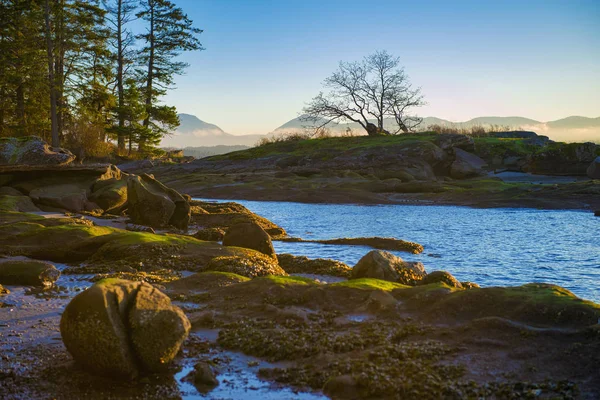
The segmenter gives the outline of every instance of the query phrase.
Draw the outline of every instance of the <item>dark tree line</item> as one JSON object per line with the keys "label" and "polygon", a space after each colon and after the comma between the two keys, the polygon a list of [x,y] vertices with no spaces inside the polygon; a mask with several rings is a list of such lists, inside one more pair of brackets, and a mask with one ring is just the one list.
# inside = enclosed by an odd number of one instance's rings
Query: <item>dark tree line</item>
{"label": "dark tree line", "polygon": [[[173,85],[175,76],[183,73],[187,65],[176,57],[185,51],[203,50],[198,38],[202,31],[194,26],[183,10],[168,0],[0,0],[0,136],[42,135],[55,146],[65,145],[91,155],[109,151],[111,142],[116,142],[119,153],[123,154],[135,148],[147,150],[158,144],[163,135],[179,125],[176,109],[162,103],[161,99]],[[132,24],[136,19],[135,27],[142,32],[134,32]]]}

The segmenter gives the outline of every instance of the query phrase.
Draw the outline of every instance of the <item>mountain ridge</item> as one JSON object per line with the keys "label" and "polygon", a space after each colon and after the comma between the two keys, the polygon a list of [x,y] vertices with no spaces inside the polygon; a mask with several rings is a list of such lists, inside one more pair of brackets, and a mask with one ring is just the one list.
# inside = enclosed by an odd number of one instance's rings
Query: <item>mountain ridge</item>
{"label": "mountain ridge", "polygon": [[[551,121],[544,122],[520,116],[509,116],[505,117],[493,116],[476,117],[462,122],[455,122],[440,118],[430,116],[423,118],[422,127],[437,124],[468,128],[475,125],[489,125],[506,126],[512,129],[534,130],[537,134],[549,136],[552,140],[569,142],[578,141],[592,141],[600,143],[600,117],[571,116]],[[161,146],[166,147],[175,147],[179,148],[194,147],[227,146],[254,146],[262,139],[288,133],[304,131],[307,123],[300,120],[302,116],[291,119],[267,134],[235,135],[226,132],[216,124],[206,122],[191,114],[179,113],[181,125],[172,134],[163,139]],[[334,134],[341,134],[349,128],[356,134],[362,134],[360,125],[356,123],[333,123],[327,126]],[[393,120],[386,120],[386,127],[393,130]]]}

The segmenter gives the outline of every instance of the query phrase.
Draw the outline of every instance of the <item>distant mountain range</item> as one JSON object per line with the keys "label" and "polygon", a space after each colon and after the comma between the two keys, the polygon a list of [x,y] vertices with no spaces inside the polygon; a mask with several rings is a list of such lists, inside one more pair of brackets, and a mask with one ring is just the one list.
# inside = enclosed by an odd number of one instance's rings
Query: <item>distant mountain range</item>
{"label": "distant mountain range", "polygon": [[161,143],[161,147],[173,147],[177,148],[194,147],[221,146],[219,145],[230,146],[253,146],[265,135],[234,135],[224,132],[221,128],[216,125],[202,121],[194,115],[186,114],[179,114],[180,125],[172,135],[165,137]]}
{"label": "distant mountain range", "polygon": [[[423,119],[422,128],[436,124],[464,127],[479,125],[487,126],[491,125],[533,131],[539,134],[548,136],[555,141],[573,142],[592,141],[600,144],[600,118],[590,118],[578,116],[571,116],[559,120],[543,122],[521,117],[479,117],[463,122],[454,122],[434,117],[427,117]],[[205,122],[193,115],[187,114],[179,114],[180,120],[180,125],[174,133],[164,139],[161,144],[164,147],[184,148],[190,147],[231,146],[254,146],[262,137],[302,131],[307,128],[307,123],[300,120],[300,117],[292,119],[266,135],[233,135],[225,132],[217,125]],[[331,124],[327,126],[333,135],[340,134],[350,129],[356,134],[363,134],[362,129],[359,124],[352,123],[348,124]],[[385,124],[393,130],[393,121],[389,120]]]}

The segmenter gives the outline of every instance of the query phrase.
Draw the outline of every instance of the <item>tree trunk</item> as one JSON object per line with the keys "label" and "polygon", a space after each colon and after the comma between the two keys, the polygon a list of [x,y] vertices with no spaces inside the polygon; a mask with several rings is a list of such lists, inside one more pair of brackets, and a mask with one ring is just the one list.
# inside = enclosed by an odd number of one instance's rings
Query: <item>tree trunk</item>
{"label": "tree trunk", "polygon": [[50,7],[49,0],[45,0],[45,28],[46,44],[48,67],[48,78],[50,89],[50,106],[51,128],[52,147],[60,147],[60,142],[58,132],[57,118],[56,99],[57,98],[54,71],[54,52],[51,34],[50,15]]}
{"label": "tree trunk", "polygon": [[23,85],[25,85],[21,79],[16,89],[16,115],[19,126],[16,131],[19,132],[19,135],[24,136],[26,132],[25,113],[25,105]]}
{"label": "tree trunk", "polygon": [[119,152],[124,152],[125,148],[125,139],[124,128],[125,127],[124,104],[123,69],[123,47],[122,28],[123,18],[122,16],[123,0],[118,0],[117,7],[117,52],[117,79],[118,101],[118,148]]}
{"label": "tree trunk", "polygon": [[[150,52],[148,64],[148,70],[146,90],[146,97],[145,101],[146,107],[146,116],[143,122],[143,126],[148,130],[150,123],[150,115],[152,107],[152,97],[153,83],[154,53],[155,49],[154,36],[155,23],[154,18],[155,6],[152,0],[149,1],[150,7],[150,27],[149,42]],[[138,151],[144,150],[145,144],[145,140],[142,135],[140,137]]]}

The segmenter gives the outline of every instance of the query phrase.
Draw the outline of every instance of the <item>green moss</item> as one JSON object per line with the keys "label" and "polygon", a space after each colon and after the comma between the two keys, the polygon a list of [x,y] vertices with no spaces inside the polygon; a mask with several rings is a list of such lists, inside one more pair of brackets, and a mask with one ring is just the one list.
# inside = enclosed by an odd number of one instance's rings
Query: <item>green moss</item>
{"label": "green moss", "polygon": [[368,290],[379,290],[390,291],[396,289],[405,289],[410,288],[410,286],[404,285],[398,283],[376,279],[370,278],[360,278],[336,283],[328,285],[331,287],[346,287],[355,289]]}
{"label": "green moss", "polygon": [[500,317],[536,325],[567,326],[587,326],[597,324],[600,313],[600,305],[590,301],[582,300],[566,289],[555,285],[540,283],[533,283],[516,287],[475,288],[468,290],[455,292],[441,298],[431,306],[431,311],[450,318],[469,318]]}
{"label": "green moss", "polygon": [[313,279],[304,277],[294,276],[281,276],[270,275],[255,279],[263,279],[275,283],[279,285],[304,285],[319,284]]}

